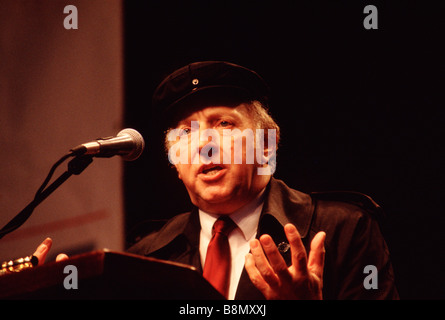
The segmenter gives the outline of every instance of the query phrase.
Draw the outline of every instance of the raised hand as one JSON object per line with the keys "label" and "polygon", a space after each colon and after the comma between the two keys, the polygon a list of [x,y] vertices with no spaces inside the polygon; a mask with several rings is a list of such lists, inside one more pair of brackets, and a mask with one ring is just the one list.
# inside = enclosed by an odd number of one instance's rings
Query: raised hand
{"label": "raised hand", "polygon": [[262,292],[266,299],[303,299],[307,300],[318,299],[322,299],[324,256],[325,252],[324,245],[326,235],[323,231],[316,234],[311,243],[311,247],[308,258],[299,233],[295,226],[291,224],[287,224],[284,228],[286,236],[290,244],[292,264],[289,268],[269,235],[262,235],[259,240],[255,239],[250,242],[251,252],[246,257],[245,267],[253,284]]}

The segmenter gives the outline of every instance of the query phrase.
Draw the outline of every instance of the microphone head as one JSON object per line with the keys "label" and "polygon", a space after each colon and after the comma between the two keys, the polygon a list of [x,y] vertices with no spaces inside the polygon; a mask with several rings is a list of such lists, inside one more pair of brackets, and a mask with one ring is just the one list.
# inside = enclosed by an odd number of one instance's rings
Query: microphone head
{"label": "microphone head", "polygon": [[128,153],[129,154],[122,155],[122,159],[126,161],[131,161],[135,160],[140,157],[143,151],[145,146],[145,142],[142,136],[139,132],[135,130],[130,128],[128,128],[121,130],[117,135],[117,136],[121,136],[125,135],[130,136],[134,144],[133,150]]}

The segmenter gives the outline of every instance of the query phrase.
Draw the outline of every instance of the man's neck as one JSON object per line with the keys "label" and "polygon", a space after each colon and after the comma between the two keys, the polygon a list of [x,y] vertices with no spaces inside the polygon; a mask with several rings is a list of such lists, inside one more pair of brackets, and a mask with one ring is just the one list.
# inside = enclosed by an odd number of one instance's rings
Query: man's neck
{"label": "man's neck", "polygon": [[[224,214],[230,217],[237,225],[243,233],[245,238],[248,239],[250,238],[252,234],[256,232],[260,216],[264,202],[265,189],[263,189],[254,199],[240,208],[229,214]],[[199,209],[199,214],[201,225],[205,230],[208,225],[212,226],[216,219],[222,214],[217,214],[209,213],[203,210]],[[206,231],[211,233],[211,229]]]}

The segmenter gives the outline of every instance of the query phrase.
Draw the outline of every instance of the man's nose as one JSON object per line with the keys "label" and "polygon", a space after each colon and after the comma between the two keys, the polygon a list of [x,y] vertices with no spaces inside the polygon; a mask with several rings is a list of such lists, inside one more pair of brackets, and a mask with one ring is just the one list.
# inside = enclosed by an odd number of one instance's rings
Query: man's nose
{"label": "man's nose", "polygon": [[210,129],[200,130],[200,137],[198,147],[201,163],[221,163],[219,158],[221,153],[220,150],[220,139],[218,131],[215,129],[208,128]]}

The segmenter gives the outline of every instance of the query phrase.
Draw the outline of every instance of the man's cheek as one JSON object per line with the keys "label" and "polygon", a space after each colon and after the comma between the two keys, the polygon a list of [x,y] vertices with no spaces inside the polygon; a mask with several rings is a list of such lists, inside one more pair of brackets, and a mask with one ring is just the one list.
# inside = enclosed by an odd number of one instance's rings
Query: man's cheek
{"label": "man's cheek", "polygon": [[193,169],[191,165],[185,164],[177,164],[175,167],[177,171],[178,175],[178,178],[182,180],[185,184],[189,184],[190,181],[193,181],[193,179],[192,175]]}

